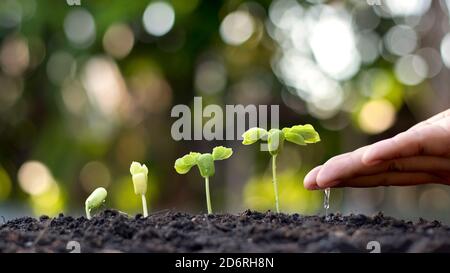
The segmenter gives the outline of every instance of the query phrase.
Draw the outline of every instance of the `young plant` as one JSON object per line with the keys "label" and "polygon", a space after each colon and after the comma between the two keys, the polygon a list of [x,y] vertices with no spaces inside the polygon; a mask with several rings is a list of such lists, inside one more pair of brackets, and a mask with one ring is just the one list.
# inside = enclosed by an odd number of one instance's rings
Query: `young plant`
{"label": "young plant", "polygon": [[283,148],[285,140],[300,145],[305,145],[318,142],[320,141],[320,137],[311,124],[304,125],[298,125],[281,129],[283,130],[276,129],[272,129],[268,131],[264,129],[255,127],[248,129],[242,136],[244,145],[250,145],[260,140],[263,141],[267,141],[268,150],[272,157],[272,171],[276,210],[279,214],[279,204],[278,189],[276,171],[276,160],[277,156]]}
{"label": "young plant", "polygon": [[85,207],[86,215],[87,219],[91,219],[91,211],[96,208],[97,208],[104,203],[107,196],[107,191],[103,187],[99,187],[92,192],[90,196],[86,199],[85,203]]}
{"label": "young plant", "polygon": [[146,199],[145,195],[147,191],[148,171],[148,169],[145,164],[141,164],[137,162],[132,162],[131,166],[130,167],[130,172],[132,176],[133,185],[134,187],[134,191],[136,195],[140,195],[141,197],[143,209],[143,216],[146,217],[148,216],[148,211]]}
{"label": "young plant", "polygon": [[231,148],[227,148],[222,146],[218,146],[213,149],[212,153],[207,153],[201,154],[196,152],[192,152],[176,160],[174,167],[176,171],[180,174],[186,174],[193,166],[197,165],[198,168],[201,175],[205,180],[205,184],[206,198],[208,214],[212,214],[212,210],[211,206],[209,186],[209,178],[215,174],[215,168],[214,161],[227,159],[231,156],[233,152]]}

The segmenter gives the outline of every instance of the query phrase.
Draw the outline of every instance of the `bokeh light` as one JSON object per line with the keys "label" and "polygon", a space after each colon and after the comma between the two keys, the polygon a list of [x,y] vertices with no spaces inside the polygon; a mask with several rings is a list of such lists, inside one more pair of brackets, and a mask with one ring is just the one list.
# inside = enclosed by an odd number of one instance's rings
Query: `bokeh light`
{"label": "bokeh light", "polygon": [[253,20],[250,14],[246,11],[238,10],[227,15],[223,20],[220,27],[220,34],[224,42],[228,44],[236,46],[241,44],[245,42],[250,38],[254,31],[254,25]]}
{"label": "bokeh light", "polygon": [[413,28],[406,25],[395,25],[385,34],[384,40],[387,50],[396,55],[403,56],[412,52],[416,49],[417,43],[417,35]]}
{"label": "bokeh light", "polygon": [[148,5],[144,12],[143,17],[143,24],[146,31],[150,34],[154,36],[162,36],[168,33],[172,28],[175,22],[175,13],[173,7],[169,3],[165,2],[153,2]]}
{"label": "bokeh light", "polygon": [[85,192],[90,193],[97,188],[100,187],[108,188],[111,182],[111,175],[109,170],[107,166],[101,162],[97,161],[92,161],[84,165],[80,172],[80,176],[79,176],[81,184]]}
{"label": "bokeh light", "polygon": [[0,55],[0,61],[2,69],[6,74],[13,76],[18,76],[22,74],[27,68],[30,62],[30,58],[28,44],[25,38],[18,36],[12,36],[4,40],[1,48]]}
{"label": "bokeh light", "polygon": [[443,38],[440,45],[440,51],[442,58],[443,61],[446,67],[450,68],[450,33],[447,33]]}
{"label": "bokeh light", "polygon": [[134,43],[134,34],[132,30],[128,25],[122,23],[118,23],[110,26],[107,30],[103,38],[103,46],[106,52],[117,59],[121,59],[127,56],[131,51],[133,47]]}
{"label": "bokeh light", "polygon": [[226,70],[224,66],[221,62],[212,60],[208,60],[200,63],[196,69],[195,81],[195,85],[196,89],[203,93],[216,93],[223,90],[226,84]]}
{"label": "bokeh light", "polygon": [[369,31],[358,34],[357,47],[360,54],[361,59],[362,63],[367,64],[371,64],[376,61],[380,54],[379,49],[380,38],[377,33]]}
{"label": "bokeh light", "polygon": [[376,134],[382,132],[386,130],[392,126],[395,120],[395,109],[393,105],[388,101],[383,99],[377,100],[372,100],[364,104],[359,114],[358,121],[361,129],[365,132],[371,134]]}
{"label": "bokeh light", "polygon": [[419,16],[425,13],[430,7],[432,1],[430,0],[410,0],[406,1],[390,0],[385,0],[384,3],[386,4],[387,8],[392,16]]}
{"label": "bokeh light", "polygon": [[[318,64],[323,71],[336,80],[342,80],[350,78],[358,72],[360,64],[360,57],[356,47],[356,43],[349,16],[342,11],[327,7],[319,12],[319,19],[311,30],[311,35],[309,39],[309,43],[313,52],[315,58]],[[310,16],[314,16],[312,13]]]}
{"label": "bokeh light", "polygon": [[417,55],[407,55],[402,57],[396,62],[395,67],[395,73],[398,80],[406,85],[416,85],[420,83],[427,77],[428,73],[428,68],[427,64],[421,56]]}
{"label": "bokeh light", "polygon": [[91,13],[84,9],[79,8],[70,11],[64,20],[64,30],[67,38],[75,47],[85,48],[89,46],[94,42],[96,35],[96,27],[94,19]]}
{"label": "bokeh light", "polygon": [[54,180],[50,171],[42,162],[36,161],[26,161],[20,168],[17,175],[19,184],[23,191],[31,195],[39,195],[44,193],[51,188],[54,183]]}
{"label": "bokeh light", "polygon": [[90,59],[84,66],[82,80],[83,85],[87,92],[89,100],[94,107],[99,110],[99,112],[108,117],[117,118],[119,113],[119,109],[126,98],[127,90],[124,80],[116,64],[108,58],[102,56],[98,56]]}
{"label": "bokeh light", "polygon": [[84,90],[81,82],[77,80],[66,80],[63,84],[61,91],[61,94],[64,105],[70,113],[75,115],[80,116],[86,111],[88,100],[87,96]]}
{"label": "bokeh light", "polygon": [[46,191],[39,194],[31,196],[30,201],[33,210],[36,215],[41,215],[43,214],[53,216],[58,214],[64,210],[64,197],[62,193],[60,188],[57,183],[53,183]]}
{"label": "bokeh light", "polygon": [[62,84],[62,82],[68,78],[75,76],[76,68],[76,62],[73,56],[67,52],[60,51],[52,54],[49,59],[47,63],[47,74],[49,78],[54,84],[58,85]]}

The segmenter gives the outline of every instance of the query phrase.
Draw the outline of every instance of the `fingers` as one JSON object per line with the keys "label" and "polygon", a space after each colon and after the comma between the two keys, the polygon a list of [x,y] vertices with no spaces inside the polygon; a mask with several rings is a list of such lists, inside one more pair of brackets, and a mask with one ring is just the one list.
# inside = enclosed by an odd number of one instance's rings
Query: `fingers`
{"label": "fingers", "polygon": [[401,133],[392,138],[375,143],[370,146],[362,157],[362,162],[367,165],[373,165],[383,161],[394,159],[394,158],[407,157],[419,155],[424,155],[441,156],[450,153],[450,132],[445,124],[438,122],[437,123],[423,126],[418,128]]}
{"label": "fingers", "polygon": [[[407,131],[399,134],[394,137],[359,149],[353,152],[334,157],[321,166],[315,167],[305,178],[304,183],[306,189],[314,189],[332,187],[339,185],[345,185],[347,182],[360,176],[370,176],[377,175],[382,172],[402,171],[421,172],[430,172],[441,175],[441,177],[450,177],[450,173],[447,166],[450,166],[444,157],[450,156],[450,108],[412,127]],[[429,155],[431,158],[424,158]]]}
{"label": "fingers", "polygon": [[[350,153],[343,154],[332,158],[325,163],[317,174],[315,181],[318,187],[322,188],[325,187],[332,187],[338,183],[341,179],[345,179],[351,177],[361,169],[367,168],[367,166],[363,164],[361,159],[363,155],[368,147],[367,146],[356,150]],[[312,179],[311,177],[308,179]]]}
{"label": "fingers", "polygon": [[350,180],[363,176],[368,176],[391,172],[408,172],[431,173],[441,177],[450,177],[450,159],[448,158],[429,156],[417,156],[404,158],[400,158],[383,162],[377,165],[369,166],[357,162],[356,160],[360,155],[353,153],[345,154],[331,159],[322,166],[317,167],[310,172],[305,178],[305,188],[310,189],[323,189],[323,188],[340,186]]}
{"label": "fingers", "polygon": [[337,185],[339,187],[366,187],[389,186],[407,186],[431,183],[448,184],[448,181],[438,176],[432,174],[416,172],[405,173],[397,172],[388,172],[374,175],[364,176],[357,177],[343,182]]}

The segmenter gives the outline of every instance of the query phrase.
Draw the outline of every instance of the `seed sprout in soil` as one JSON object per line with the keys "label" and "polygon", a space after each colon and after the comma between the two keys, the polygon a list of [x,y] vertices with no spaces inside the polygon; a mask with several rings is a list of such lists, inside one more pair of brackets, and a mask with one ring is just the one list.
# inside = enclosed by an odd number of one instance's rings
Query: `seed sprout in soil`
{"label": "seed sprout in soil", "polygon": [[231,148],[227,148],[222,146],[218,146],[213,149],[212,153],[206,153],[202,154],[195,152],[191,152],[183,157],[176,160],[174,167],[176,171],[180,174],[186,174],[193,166],[197,165],[198,168],[201,175],[205,180],[205,184],[206,198],[208,214],[212,214],[212,210],[210,197],[209,182],[209,178],[215,174],[215,168],[214,161],[227,159],[231,156],[233,152]]}
{"label": "seed sprout in soil", "polygon": [[148,210],[147,206],[146,197],[145,195],[147,191],[148,171],[148,169],[145,164],[141,164],[137,162],[132,162],[131,166],[130,167],[130,172],[132,176],[133,185],[134,187],[134,191],[136,195],[140,195],[141,197],[143,209],[143,216],[146,217],[148,216]]}
{"label": "seed sprout in soil", "polygon": [[[272,171],[275,202],[276,211],[280,213],[276,169],[276,160],[279,153],[283,148],[285,139],[286,140],[295,144],[304,146],[305,145],[315,143],[320,141],[320,137],[312,125],[307,124],[305,125],[298,125],[290,127],[291,128],[286,127],[281,130],[277,129],[272,129],[268,131],[264,129],[255,127],[248,129],[242,136],[244,145],[250,145],[260,140],[263,141],[267,141],[268,146],[268,150],[272,157]],[[329,191],[325,198],[329,197]]]}
{"label": "seed sprout in soil", "polygon": [[86,215],[87,219],[91,219],[91,212],[92,210],[97,208],[102,205],[105,201],[107,195],[107,191],[103,187],[99,187],[92,192],[90,196],[86,199],[85,204]]}

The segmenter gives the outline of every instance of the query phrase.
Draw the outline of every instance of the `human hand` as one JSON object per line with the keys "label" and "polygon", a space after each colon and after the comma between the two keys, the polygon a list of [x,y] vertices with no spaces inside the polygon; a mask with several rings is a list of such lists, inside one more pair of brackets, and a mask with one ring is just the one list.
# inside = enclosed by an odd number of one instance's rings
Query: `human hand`
{"label": "human hand", "polygon": [[309,172],[304,180],[304,187],[311,190],[324,189],[330,187],[364,187],[387,186],[402,186],[435,183],[450,185],[450,109],[432,117],[391,138],[360,148],[354,151],[333,157],[324,164],[316,167]]}

